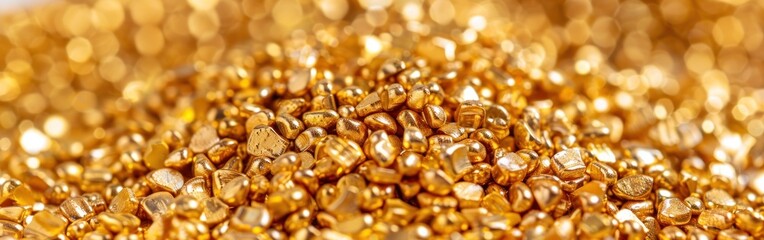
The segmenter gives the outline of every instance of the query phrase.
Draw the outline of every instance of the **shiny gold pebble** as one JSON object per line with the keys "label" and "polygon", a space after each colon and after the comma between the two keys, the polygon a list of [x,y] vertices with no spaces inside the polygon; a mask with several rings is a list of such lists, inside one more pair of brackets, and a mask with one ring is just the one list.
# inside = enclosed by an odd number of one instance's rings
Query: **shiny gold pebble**
{"label": "shiny gold pebble", "polygon": [[147,181],[150,187],[155,191],[166,191],[176,195],[183,185],[183,175],[179,172],[173,169],[164,168],[162,169],[154,170],[147,175]]}
{"label": "shiny gold pebble", "polygon": [[563,197],[563,193],[560,185],[557,181],[550,179],[540,179],[533,181],[530,185],[532,194],[536,202],[541,210],[547,212],[552,211],[560,201]]}
{"label": "shiny gold pebble", "polygon": [[205,125],[196,131],[191,138],[189,146],[190,150],[196,153],[203,152],[207,151],[207,150],[220,140],[219,135],[218,137],[217,131],[213,126]]}
{"label": "shiny gold pebble", "polygon": [[646,198],[651,191],[653,187],[653,178],[645,175],[637,174],[624,177],[619,179],[616,183],[613,190],[614,194],[618,197],[627,200],[641,200]]}
{"label": "shiny gold pebble", "polygon": [[582,149],[572,148],[574,149],[567,149],[561,152],[556,153],[552,158],[553,161],[552,168],[559,177],[564,180],[568,180],[575,179],[581,177],[585,173],[586,167],[583,160]]}
{"label": "shiny gold pebble", "polygon": [[273,128],[266,126],[257,126],[250,134],[247,146],[247,151],[251,154],[257,156],[262,156],[274,158],[284,153],[288,146],[287,140],[280,136]]}
{"label": "shiny gold pebble", "polygon": [[250,207],[246,206],[242,206],[236,209],[232,216],[231,223],[232,227],[240,230],[254,233],[258,233],[265,232],[270,226],[273,220],[268,210],[264,206],[261,205],[257,206]]}
{"label": "shiny gold pebble", "polygon": [[657,213],[658,211],[658,221],[663,225],[683,225],[688,223],[691,219],[691,209],[687,206],[685,202],[677,198],[669,198],[662,201],[658,206]]}
{"label": "shiny gold pebble", "polygon": [[70,198],[65,201],[61,204],[59,208],[61,212],[66,217],[71,221],[75,221],[81,219],[86,219],[91,217],[95,215],[95,211],[93,209],[89,204],[86,198],[82,197],[73,197],[75,198]]}
{"label": "shiny gold pebble", "polygon": [[47,210],[44,210],[35,214],[34,214],[31,220],[27,225],[24,230],[24,236],[37,236],[45,238],[51,238],[61,233],[63,233],[68,224],[67,219],[62,216],[53,213]]}

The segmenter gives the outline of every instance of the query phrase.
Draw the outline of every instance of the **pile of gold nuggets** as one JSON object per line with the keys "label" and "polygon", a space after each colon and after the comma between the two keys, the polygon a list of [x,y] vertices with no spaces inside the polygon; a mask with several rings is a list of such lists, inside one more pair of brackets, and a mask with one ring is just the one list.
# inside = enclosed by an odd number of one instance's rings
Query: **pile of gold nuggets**
{"label": "pile of gold nuggets", "polygon": [[764,0],[139,0],[4,1],[3,6],[22,2],[23,8],[0,7],[0,240],[13,239],[386,239],[663,239],[764,239]]}

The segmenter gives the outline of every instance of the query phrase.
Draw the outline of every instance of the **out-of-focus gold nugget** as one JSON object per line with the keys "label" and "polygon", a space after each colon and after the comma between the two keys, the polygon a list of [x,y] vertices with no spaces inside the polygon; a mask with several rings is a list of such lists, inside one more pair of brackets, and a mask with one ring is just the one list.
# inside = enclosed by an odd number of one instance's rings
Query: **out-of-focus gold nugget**
{"label": "out-of-focus gold nugget", "polygon": [[45,2],[22,9],[0,9],[0,239],[674,239],[764,239],[764,77],[764,25],[762,1],[468,0],[70,0]]}

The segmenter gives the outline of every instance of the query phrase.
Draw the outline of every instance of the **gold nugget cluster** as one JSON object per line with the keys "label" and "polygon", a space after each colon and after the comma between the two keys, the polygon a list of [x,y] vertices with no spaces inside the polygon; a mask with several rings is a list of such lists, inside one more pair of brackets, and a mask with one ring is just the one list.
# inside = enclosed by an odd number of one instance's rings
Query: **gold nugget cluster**
{"label": "gold nugget cluster", "polygon": [[762,80],[762,1],[656,1],[568,0],[564,1],[388,0],[187,0],[99,0],[58,2],[0,17],[0,164],[0,239],[389,239],[708,239],[735,240],[764,238],[764,86]]}

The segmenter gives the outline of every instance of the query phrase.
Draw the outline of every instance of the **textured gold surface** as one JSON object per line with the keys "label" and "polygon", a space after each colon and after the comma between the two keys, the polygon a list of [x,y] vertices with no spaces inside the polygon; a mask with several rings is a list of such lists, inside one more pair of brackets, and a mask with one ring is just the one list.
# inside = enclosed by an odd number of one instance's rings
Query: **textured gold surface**
{"label": "textured gold surface", "polygon": [[21,1],[0,1],[0,7],[22,1],[27,8],[0,9],[0,239],[636,239],[764,239],[764,54],[764,3],[760,0],[626,0],[99,0]]}
{"label": "textured gold surface", "polygon": [[254,128],[250,135],[247,146],[247,151],[251,154],[257,156],[263,156],[273,158],[277,157],[285,152],[288,144],[287,140],[280,136],[276,132],[273,128],[265,126],[259,126]]}

